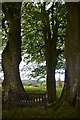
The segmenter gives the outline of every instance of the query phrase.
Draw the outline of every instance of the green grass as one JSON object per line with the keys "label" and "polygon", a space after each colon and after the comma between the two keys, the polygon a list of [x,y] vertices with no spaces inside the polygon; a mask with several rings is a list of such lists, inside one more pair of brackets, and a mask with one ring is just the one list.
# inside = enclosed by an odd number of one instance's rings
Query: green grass
{"label": "green grass", "polygon": [[57,98],[59,98],[61,94],[63,88],[61,87],[56,87],[56,90]]}
{"label": "green grass", "polygon": [[34,87],[24,86],[26,92],[30,92],[37,93],[35,92],[39,93],[43,93],[47,91],[46,90],[45,88],[38,87]]}
{"label": "green grass", "polygon": [[0,91],[2,91],[2,85],[0,83]]}
{"label": "green grass", "polygon": [[[27,92],[40,93],[45,93],[46,92],[46,88],[44,87],[34,87],[24,86],[24,87],[26,91]],[[57,98],[59,98],[61,94],[62,90],[62,88],[60,87],[58,87],[56,88],[57,92]]]}
{"label": "green grass", "polygon": [[20,106],[15,106],[17,107],[13,107],[13,108],[9,110],[5,107],[5,109],[3,111],[3,118],[77,118],[77,113],[74,108],[70,107],[61,108],[57,110],[54,110],[54,108],[48,108],[46,112],[44,108],[45,107],[28,107],[24,106],[26,107]]}
{"label": "green grass", "polygon": [[[3,112],[2,116],[3,114],[3,118],[77,118],[77,113],[73,107],[68,106],[62,107],[64,106],[60,107],[58,108],[60,109],[54,109],[54,106],[51,108],[48,107],[47,111],[46,112],[44,107],[32,107],[20,106],[16,106],[9,110],[8,111],[8,107],[5,103],[3,106],[2,114]],[[41,87],[32,87],[24,86],[24,87],[27,92],[31,92],[42,93],[46,92],[46,89]],[[57,92],[57,96],[59,97],[61,93],[62,89],[63,88],[56,88]]]}

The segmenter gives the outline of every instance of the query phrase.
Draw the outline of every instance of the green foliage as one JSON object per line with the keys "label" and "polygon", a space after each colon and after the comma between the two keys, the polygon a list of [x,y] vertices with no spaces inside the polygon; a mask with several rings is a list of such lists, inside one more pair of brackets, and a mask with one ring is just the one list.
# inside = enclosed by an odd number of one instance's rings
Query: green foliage
{"label": "green foliage", "polygon": [[41,82],[40,84],[41,86],[44,82],[45,84],[45,80]]}
{"label": "green foliage", "polygon": [[28,83],[24,86],[32,86],[32,83]]}
{"label": "green foliage", "polygon": [[57,80],[59,87],[62,87],[62,83],[60,79],[58,79],[58,82]]}
{"label": "green foliage", "polygon": [[40,78],[45,78],[46,74],[46,66],[40,65],[40,64],[31,72],[33,73],[29,75],[31,75],[31,77],[36,78],[38,76],[41,76],[39,77],[38,77],[37,81],[38,80],[42,79]]}
{"label": "green foliage", "polygon": [[[0,79],[1,83],[3,79],[3,74],[1,65],[0,63]],[[1,59],[0,58],[0,62],[1,64]]]}
{"label": "green foliage", "polygon": [[[36,3],[36,5],[33,1],[32,3],[23,3],[22,8],[22,16],[21,20],[22,32],[22,55],[28,54],[26,55],[28,56],[24,57],[24,61],[28,64],[31,62],[36,61],[37,64],[40,64],[44,62],[45,60],[45,51],[44,47],[45,43],[43,36],[44,29],[44,25],[43,21],[47,19],[49,13],[49,18],[51,33],[52,35],[52,12],[51,14],[52,4],[51,6],[45,13],[43,12],[42,14],[41,9],[41,5],[43,5],[39,2]],[[54,6],[54,11],[53,15],[54,21],[54,25],[56,25],[57,20],[59,24],[58,27],[58,35],[56,49],[59,49],[64,50],[65,38],[66,31],[67,19],[66,17],[67,13],[65,4],[59,3],[55,3]],[[41,66],[42,65],[38,65],[38,68],[34,67],[34,70],[32,70],[31,77],[35,78],[36,76],[40,76],[44,77],[46,73],[46,69],[45,65]],[[65,67],[65,61],[64,52],[60,52],[62,53],[58,56],[58,62],[56,68],[57,69],[64,69]],[[47,6],[51,3],[47,2],[49,3],[46,3],[46,7]]]}
{"label": "green foliage", "polygon": [[[42,24],[40,20],[40,18],[44,18],[39,16],[41,15],[40,11],[40,8],[41,4],[37,3],[39,4],[29,3],[24,3],[22,7],[22,54],[24,54],[24,50],[26,54],[27,52],[28,56],[24,59],[26,60],[27,59],[28,61],[32,61],[36,60],[36,62],[40,63],[44,61],[44,54],[43,56],[44,52],[42,50],[41,53],[36,52],[40,50],[40,49],[44,44],[43,37],[42,28]],[[29,59],[31,60],[28,60]]]}
{"label": "green foliage", "polygon": [[65,58],[64,53],[63,51],[58,57],[58,61],[56,67],[57,71],[59,69],[63,69],[64,71],[65,67],[65,60],[66,62]]}
{"label": "green foliage", "polygon": [[[36,3],[32,2],[24,2],[22,3],[21,16],[21,27],[22,45],[22,56],[24,56],[24,61],[25,61],[27,65],[26,66],[31,62],[35,62],[37,64],[37,68],[35,65],[34,69],[32,69],[31,77],[36,78],[37,76],[41,76],[38,79],[44,78],[46,74],[46,68],[45,64],[42,65],[40,64],[45,62],[45,51],[44,46],[45,48],[45,42],[43,36],[44,29],[44,25],[43,21],[46,20],[48,15],[49,15],[49,19],[51,32],[52,35],[52,15],[51,11],[52,5],[51,6],[49,9],[42,13],[41,10],[41,6],[43,5],[39,2]],[[60,49],[62,50],[64,49],[65,39],[66,27],[67,23],[66,14],[67,14],[65,4],[59,3],[55,3],[54,8],[53,19],[54,17],[54,24],[55,26],[57,21],[59,22],[58,35],[57,44],[56,49]],[[64,52],[62,52],[58,57],[58,62],[56,68],[57,69],[64,69],[65,67],[65,61]],[[8,39],[8,34],[7,35],[6,33],[4,28],[3,27],[2,36],[2,43],[0,40],[1,44],[3,50],[5,46]],[[6,19],[5,24],[5,25],[7,32],[8,33],[9,33],[8,22]],[[47,2],[46,5],[46,7],[51,3],[49,2]],[[24,66],[23,71],[26,71],[25,67]],[[5,17],[5,16],[2,12],[3,16],[4,19]],[[16,8],[14,9],[17,9],[17,7],[15,6]],[[18,3],[15,4],[18,5]],[[9,5],[11,5],[10,3]],[[28,67],[27,68],[28,70]]]}
{"label": "green foliage", "polygon": [[31,86],[32,84],[33,83],[28,83],[28,86]]}

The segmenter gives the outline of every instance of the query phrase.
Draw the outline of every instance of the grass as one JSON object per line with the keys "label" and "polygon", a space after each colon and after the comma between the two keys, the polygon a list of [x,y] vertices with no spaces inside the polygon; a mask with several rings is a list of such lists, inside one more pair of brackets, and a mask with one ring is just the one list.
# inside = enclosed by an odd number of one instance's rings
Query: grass
{"label": "grass", "polygon": [[0,84],[0,89],[2,86],[2,84]]}
{"label": "grass", "polygon": [[0,95],[2,91],[2,85],[0,83]]}
{"label": "grass", "polygon": [[43,93],[47,91],[46,90],[45,88],[38,87],[34,87],[24,86],[24,87],[26,91],[26,92],[30,92],[37,93],[35,92],[39,93]]}
{"label": "grass", "polygon": [[56,90],[57,98],[59,98],[61,94],[63,88],[61,87],[56,87]]}
{"label": "grass", "polygon": [[9,110],[5,108],[3,111],[3,118],[77,118],[77,113],[74,108],[70,107],[64,108],[63,107],[57,110],[54,110],[54,108],[49,108],[47,109],[49,110],[45,111],[44,107],[28,107],[24,106],[26,107],[20,106],[16,107],[18,106],[14,107],[13,109]]}
{"label": "grass", "polygon": [[[45,87],[34,87],[24,86],[24,87],[26,91],[27,92],[40,93],[45,93],[46,91]],[[61,94],[62,90],[62,87],[58,87],[56,88],[57,94],[58,99],[59,98]]]}
{"label": "grass", "polygon": [[[73,107],[67,106],[63,107],[63,106],[58,109],[54,109],[54,107],[50,108],[46,109],[48,110],[46,112],[44,107],[38,107],[40,106],[36,107],[32,107],[20,106],[16,106],[9,110],[8,111],[8,107],[5,103],[3,106],[2,114],[3,112],[2,116],[3,114],[3,118],[77,118],[77,113]],[[46,89],[41,87],[32,87],[24,86],[25,90],[28,92],[33,92],[42,93],[46,92]],[[63,88],[58,88],[58,87],[56,88],[57,92],[57,96],[59,97],[61,93],[62,89]]]}

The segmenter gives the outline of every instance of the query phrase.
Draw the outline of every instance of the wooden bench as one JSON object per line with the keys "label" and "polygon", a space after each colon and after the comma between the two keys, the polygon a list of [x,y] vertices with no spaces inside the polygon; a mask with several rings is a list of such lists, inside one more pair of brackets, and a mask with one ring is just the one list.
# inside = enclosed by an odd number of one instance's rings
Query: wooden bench
{"label": "wooden bench", "polygon": [[47,104],[46,97],[46,93],[41,94],[43,93],[34,93],[20,92],[15,92],[9,91],[8,94],[8,109],[10,109],[11,105],[19,105],[32,106],[44,106],[45,108],[46,111],[47,109]]}

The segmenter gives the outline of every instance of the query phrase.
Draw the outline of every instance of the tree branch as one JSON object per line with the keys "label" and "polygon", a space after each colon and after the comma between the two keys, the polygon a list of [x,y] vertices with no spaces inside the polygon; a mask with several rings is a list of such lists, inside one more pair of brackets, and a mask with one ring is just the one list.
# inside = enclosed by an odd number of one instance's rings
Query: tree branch
{"label": "tree branch", "polygon": [[46,46],[44,45],[42,46],[41,47],[41,48],[35,52],[34,52],[30,55],[32,56],[36,53],[42,52],[40,51]]}
{"label": "tree branch", "polygon": [[36,28],[33,29],[22,35],[22,37],[26,35],[27,34],[28,34],[33,31],[37,31],[36,32],[35,34],[40,31],[44,31],[41,29],[34,29]]}
{"label": "tree branch", "polygon": [[52,30],[54,33],[54,16],[53,18],[54,10],[54,1],[51,7],[52,15]]}

